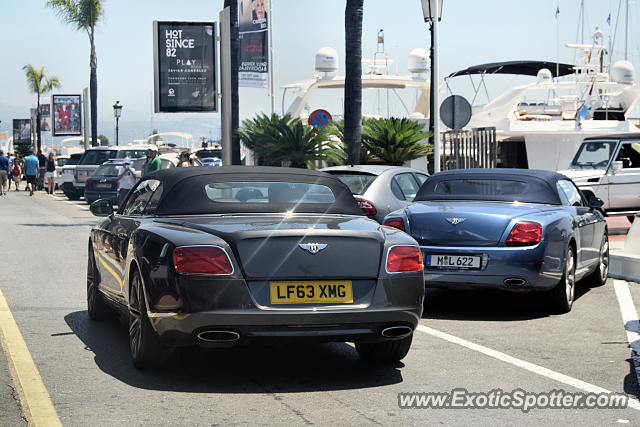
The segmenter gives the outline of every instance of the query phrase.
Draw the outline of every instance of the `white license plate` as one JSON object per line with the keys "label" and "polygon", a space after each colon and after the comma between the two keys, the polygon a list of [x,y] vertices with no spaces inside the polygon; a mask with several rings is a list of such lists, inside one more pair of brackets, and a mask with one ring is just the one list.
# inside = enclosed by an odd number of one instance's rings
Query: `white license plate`
{"label": "white license plate", "polygon": [[475,256],[454,255],[440,254],[425,254],[425,267],[433,267],[455,269],[479,269],[481,265],[481,256]]}
{"label": "white license plate", "polygon": [[110,188],[113,186],[109,183],[105,183],[107,184],[96,184],[96,188]]}

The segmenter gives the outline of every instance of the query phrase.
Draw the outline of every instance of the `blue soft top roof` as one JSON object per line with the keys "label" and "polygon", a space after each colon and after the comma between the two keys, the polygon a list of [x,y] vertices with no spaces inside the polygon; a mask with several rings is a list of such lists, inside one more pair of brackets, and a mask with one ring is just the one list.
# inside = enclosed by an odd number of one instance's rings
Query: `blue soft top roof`
{"label": "blue soft top roof", "polygon": [[[421,187],[414,201],[447,200],[478,200],[534,203],[560,205],[561,201],[557,193],[556,184],[558,180],[570,180],[566,176],[552,171],[525,169],[461,169],[440,172],[429,177]],[[510,181],[517,181],[526,185],[517,186],[523,190],[517,193],[505,194],[455,193],[443,194],[437,191],[438,185],[445,181],[457,181],[481,180]]]}

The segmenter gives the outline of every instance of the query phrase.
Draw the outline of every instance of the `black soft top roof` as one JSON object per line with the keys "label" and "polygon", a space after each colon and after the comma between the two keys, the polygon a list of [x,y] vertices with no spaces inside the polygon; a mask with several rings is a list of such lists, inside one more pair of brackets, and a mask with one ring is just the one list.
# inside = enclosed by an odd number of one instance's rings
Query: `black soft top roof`
{"label": "black soft top roof", "polygon": [[511,195],[499,197],[491,195],[484,198],[480,195],[474,195],[474,200],[505,201],[509,202],[516,201],[527,203],[535,203],[560,205],[561,201],[557,193],[556,184],[558,180],[571,180],[564,175],[548,170],[496,168],[494,169],[464,169],[444,171],[430,176],[421,187],[414,200],[415,201],[446,200],[469,200],[468,195],[445,194],[436,194],[434,190],[437,184],[443,181],[458,179],[466,180],[481,179],[511,180],[524,182],[528,184],[525,192],[516,198]]}
{"label": "black soft top roof", "polygon": [[[289,211],[307,213],[329,213],[359,215],[363,214],[348,187],[338,179],[323,172],[302,169],[278,167],[240,166],[172,168],[157,171],[147,175],[141,179],[158,179],[164,188],[155,214],[160,215],[204,214],[219,213],[268,213]],[[336,200],[332,204],[306,203],[297,205],[289,203],[216,203],[207,197],[204,188],[207,184],[217,182],[235,182],[233,181],[278,182],[319,184],[331,188]]]}
{"label": "black soft top roof", "polygon": [[448,78],[462,75],[481,74],[510,74],[536,76],[539,70],[545,68],[550,70],[555,77],[556,71],[558,65],[559,77],[574,73],[574,65],[568,64],[545,61],[521,60],[519,61],[513,61],[488,63],[469,67],[465,69],[451,73]]}

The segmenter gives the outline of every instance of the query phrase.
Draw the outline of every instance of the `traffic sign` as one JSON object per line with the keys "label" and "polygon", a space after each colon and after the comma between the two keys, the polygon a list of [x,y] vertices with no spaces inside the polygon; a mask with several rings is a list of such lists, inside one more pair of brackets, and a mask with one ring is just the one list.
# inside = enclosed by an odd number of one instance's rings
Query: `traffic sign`
{"label": "traffic sign", "polygon": [[328,111],[321,109],[317,109],[311,113],[308,119],[308,124],[317,128],[323,129],[331,124],[332,120],[332,116]]}
{"label": "traffic sign", "polygon": [[457,130],[461,129],[469,123],[471,117],[472,109],[470,104],[464,97],[457,95],[452,95],[445,99],[440,106],[440,115],[441,119],[445,125],[452,129]]}

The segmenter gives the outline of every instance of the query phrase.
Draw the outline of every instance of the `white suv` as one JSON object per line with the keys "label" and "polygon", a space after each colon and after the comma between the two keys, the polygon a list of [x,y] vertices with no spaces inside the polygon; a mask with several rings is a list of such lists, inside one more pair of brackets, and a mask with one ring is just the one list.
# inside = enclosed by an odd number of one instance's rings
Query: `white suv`
{"label": "white suv", "polygon": [[588,199],[594,195],[600,198],[604,201],[603,209],[610,214],[627,215],[631,221],[636,211],[640,211],[640,134],[626,134],[602,137],[593,137],[585,139],[579,148],[572,162],[569,170],[559,171],[572,179]]}

